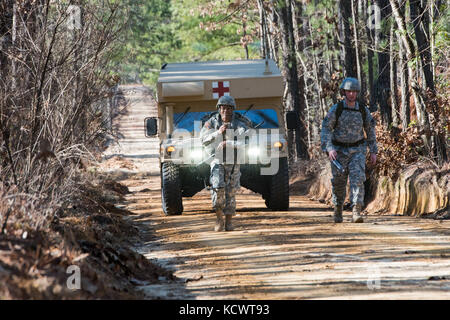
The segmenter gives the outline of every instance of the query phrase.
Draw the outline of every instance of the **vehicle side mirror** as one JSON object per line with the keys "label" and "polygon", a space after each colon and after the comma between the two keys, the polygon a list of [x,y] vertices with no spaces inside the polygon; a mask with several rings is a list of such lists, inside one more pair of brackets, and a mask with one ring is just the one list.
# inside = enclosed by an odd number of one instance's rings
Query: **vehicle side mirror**
{"label": "vehicle side mirror", "polygon": [[150,118],[145,118],[145,133],[146,137],[149,137],[157,135],[157,118],[155,117],[148,117]]}
{"label": "vehicle side mirror", "polygon": [[287,111],[286,114],[286,125],[288,130],[293,130],[297,129],[299,125],[299,121],[298,114],[296,111]]}

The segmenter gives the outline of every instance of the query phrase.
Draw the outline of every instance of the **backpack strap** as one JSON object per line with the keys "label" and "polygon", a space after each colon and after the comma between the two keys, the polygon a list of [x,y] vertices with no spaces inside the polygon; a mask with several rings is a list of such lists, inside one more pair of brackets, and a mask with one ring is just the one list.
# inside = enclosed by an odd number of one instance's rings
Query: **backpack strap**
{"label": "backpack strap", "polygon": [[340,117],[342,113],[344,108],[344,104],[342,100],[337,104],[336,114],[336,118],[335,123],[333,129],[333,130],[336,129],[338,123],[339,117]]}
{"label": "backpack strap", "polygon": [[361,112],[363,123],[364,131],[366,127],[367,122],[366,124],[366,118],[367,114],[366,113],[366,109],[364,105],[360,104],[359,105],[359,111]]}

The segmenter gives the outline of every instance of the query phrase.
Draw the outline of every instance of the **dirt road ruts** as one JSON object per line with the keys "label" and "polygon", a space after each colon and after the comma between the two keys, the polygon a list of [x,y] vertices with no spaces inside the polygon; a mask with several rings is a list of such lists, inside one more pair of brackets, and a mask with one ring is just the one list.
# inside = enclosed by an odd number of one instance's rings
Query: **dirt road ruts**
{"label": "dirt road ruts", "polygon": [[[213,232],[215,217],[211,210],[210,194],[205,190],[193,197],[183,199],[184,211],[182,216],[164,216],[161,206],[159,169],[157,165],[157,138],[147,143],[143,139],[143,129],[135,128],[129,129],[124,121],[122,129],[128,132],[126,149],[116,149],[115,153],[136,166],[122,182],[132,191],[124,205],[136,214],[131,218],[138,222],[141,230],[151,235],[151,240],[138,250],[158,263],[174,270],[179,282],[164,281],[160,284],[141,287],[153,294],[157,292],[162,299],[450,299],[450,221],[435,221],[393,215],[367,216],[364,224],[351,224],[351,212],[344,212],[344,224],[333,224],[332,210],[324,204],[310,200],[304,196],[292,195],[290,199],[291,209],[285,212],[273,212],[268,210],[260,196],[248,192],[237,194],[237,214],[234,220],[235,232]],[[154,111],[143,108],[129,109],[128,116],[141,119]],[[139,175],[144,170],[152,175]],[[126,96],[133,103],[133,94]],[[145,164],[141,159],[153,159]]]}

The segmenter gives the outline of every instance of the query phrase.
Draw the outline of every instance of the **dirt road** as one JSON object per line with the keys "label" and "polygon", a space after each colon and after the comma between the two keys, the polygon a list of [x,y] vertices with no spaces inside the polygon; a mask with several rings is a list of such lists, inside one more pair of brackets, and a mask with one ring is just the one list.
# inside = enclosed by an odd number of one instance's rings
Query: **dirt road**
{"label": "dirt road", "polygon": [[[350,224],[350,212],[344,212],[344,224],[334,224],[331,209],[325,205],[294,194],[290,198],[290,210],[286,212],[274,212],[267,210],[260,196],[246,192],[237,195],[237,214],[234,220],[235,232],[213,232],[214,216],[211,210],[210,195],[206,190],[191,198],[183,198],[184,211],[182,216],[164,216],[161,205],[159,169],[157,165],[157,139],[146,140],[143,136],[143,119],[155,111],[150,109],[151,102],[145,91],[128,88],[128,121],[117,120],[127,134],[121,144],[112,146],[105,154],[105,162],[109,171],[119,170],[121,181],[132,191],[124,205],[136,215],[129,217],[138,223],[142,232],[147,234],[148,242],[136,249],[161,265],[171,269],[180,280],[175,282],[161,279],[161,284],[142,286],[142,290],[165,299],[450,299],[450,221],[427,220],[391,215],[367,216],[363,224]],[[117,167],[117,163],[123,167],[127,163],[125,171]]]}

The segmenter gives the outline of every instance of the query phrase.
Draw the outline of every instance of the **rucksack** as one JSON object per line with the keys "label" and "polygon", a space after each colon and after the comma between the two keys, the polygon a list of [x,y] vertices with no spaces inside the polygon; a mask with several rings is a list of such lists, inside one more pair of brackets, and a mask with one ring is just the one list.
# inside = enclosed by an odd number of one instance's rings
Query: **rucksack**
{"label": "rucksack", "polygon": [[333,129],[336,129],[338,122],[338,120],[342,113],[344,109],[352,111],[358,111],[361,113],[363,121],[364,131],[366,127],[366,109],[364,105],[360,104],[359,105],[359,110],[357,110],[349,108],[345,108],[344,106],[344,102],[341,100],[337,105],[336,114],[336,118],[335,123]]}

